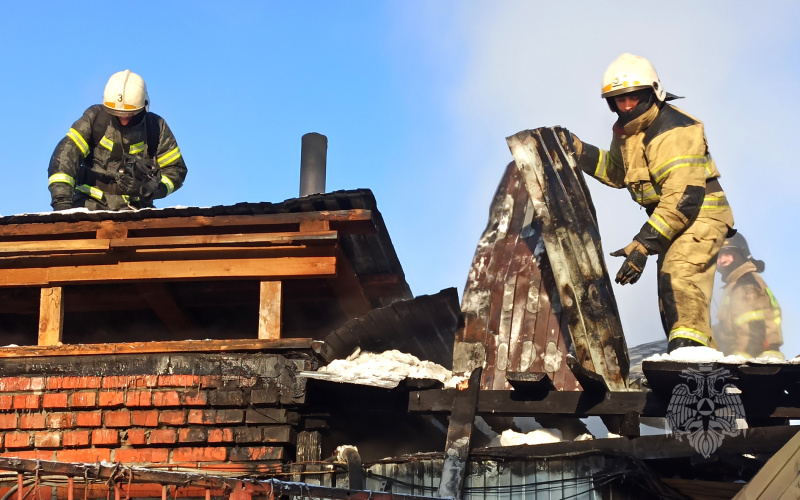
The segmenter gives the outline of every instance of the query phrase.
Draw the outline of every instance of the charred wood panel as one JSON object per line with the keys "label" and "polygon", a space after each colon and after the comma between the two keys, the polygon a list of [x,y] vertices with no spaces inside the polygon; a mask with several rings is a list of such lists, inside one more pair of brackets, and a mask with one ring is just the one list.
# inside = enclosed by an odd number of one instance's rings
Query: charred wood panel
{"label": "charred wood panel", "polygon": [[578,390],[578,383],[567,367],[565,358],[571,343],[568,333],[561,328],[561,312],[555,284],[544,249],[540,226],[520,173],[513,162],[507,166],[491,204],[488,224],[478,244],[465,289],[462,304],[465,327],[457,333],[454,351],[453,369],[457,372],[466,372],[485,363],[481,384],[482,389],[507,389],[506,372],[547,372],[559,390]]}
{"label": "charred wood panel", "polygon": [[620,390],[626,389],[629,364],[626,347],[618,312],[603,258],[595,212],[581,172],[576,163],[569,132],[559,127],[523,131],[506,139],[541,222],[542,235],[577,357],[582,366],[603,376],[610,388]]}

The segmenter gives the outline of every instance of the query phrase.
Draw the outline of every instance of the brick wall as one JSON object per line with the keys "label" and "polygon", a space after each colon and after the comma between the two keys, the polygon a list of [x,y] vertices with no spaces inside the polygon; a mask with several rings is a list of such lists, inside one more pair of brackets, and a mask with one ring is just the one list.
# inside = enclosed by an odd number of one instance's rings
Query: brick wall
{"label": "brick wall", "polygon": [[[184,356],[178,365],[195,374],[175,374],[175,356],[147,355],[131,358],[86,356],[40,361],[35,374],[14,372],[29,371],[20,360],[5,360],[0,371],[0,455],[70,462],[120,462],[127,465],[176,464],[185,467],[242,471],[269,471],[277,464],[293,461],[299,409],[305,401],[304,380],[293,376],[295,371],[311,367],[308,360],[299,361],[268,354],[237,358],[236,354]],[[89,375],[90,371],[115,375]],[[158,373],[169,370],[171,374]]]}

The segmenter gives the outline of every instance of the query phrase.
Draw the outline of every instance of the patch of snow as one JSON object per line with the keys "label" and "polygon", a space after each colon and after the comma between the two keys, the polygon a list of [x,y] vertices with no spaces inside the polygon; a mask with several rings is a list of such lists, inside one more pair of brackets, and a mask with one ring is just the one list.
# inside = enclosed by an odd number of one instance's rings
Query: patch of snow
{"label": "patch of snow", "polygon": [[592,434],[588,433],[583,433],[575,438],[574,441],[581,441],[594,440],[594,436]]}
{"label": "patch of snow", "polygon": [[747,358],[737,355],[726,356],[721,352],[709,347],[698,346],[694,347],[685,347],[679,348],[670,353],[655,354],[645,359],[645,361],[670,361],[693,362],[712,362],[734,364],[743,364],[747,362]]}
{"label": "patch of snow", "polygon": [[326,380],[345,383],[350,383],[387,388],[394,388],[403,380],[407,378],[418,379],[432,379],[440,381],[447,387],[454,387],[469,377],[455,376],[442,366],[427,360],[422,361],[415,356],[395,350],[386,351],[382,353],[362,352],[358,349],[345,360],[335,360],[328,365],[321,368],[316,372],[301,372],[301,375],[313,378],[322,378]]}
{"label": "patch of snow", "polygon": [[538,429],[525,434],[516,432],[510,429],[506,429],[500,436],[500,446],[531,445],[561,442],[563,439],[561,431],[557,429]]}

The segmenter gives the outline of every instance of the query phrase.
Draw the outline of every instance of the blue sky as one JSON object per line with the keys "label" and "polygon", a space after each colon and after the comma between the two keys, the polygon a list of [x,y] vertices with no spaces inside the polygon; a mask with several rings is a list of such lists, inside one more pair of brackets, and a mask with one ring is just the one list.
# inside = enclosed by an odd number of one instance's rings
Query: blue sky
{"label": "blue sky", "polygon": [[[619,2],[443,1],[236,2],[20,2],[5,6],[0,28],[3,67],[0,88],[4,96],[0,164],[9,185],[0,201],[0,215],[50,210],[46,170],[53,148],[87,106],[100,102],[103,86],[112,73],[128,68],[145,77],[154,111],[165,117],[176,136],[190,171],[185,186],[158,206],[207,206],[240,202],[279,201],[297,196],[301,135],[314,131],[329,136],[328,190],[370,188],[374,192],[414,294],[420,295],[453,286],[462,291],[477,241],[486,223],[490,200],[510,155],[503,138],[523,129],[562,124],[588,142],[607,148],[614,117],[599,96],[600,79],[606,66],[623,51],[645,56],[655,64],[667,90],[687,98],[676,104],[703,122],[739,227],[750,242],[754,255],[768,263],[764,276],[784,308],[785,353],[800,355],[795,255],[798,247],[795,200],[799,180],[796,151],[800,5],[795,2],[687,1],[642,3],[619,9]],[[650,262],[644,279],[634,286],[614,288],[630,345],[663,338],[656,306],[655,262]],[[589,180],[607,253],[628,243],[646,217],[626,195]],[[608,268],[616,270],[620,262],[608,257]]]}

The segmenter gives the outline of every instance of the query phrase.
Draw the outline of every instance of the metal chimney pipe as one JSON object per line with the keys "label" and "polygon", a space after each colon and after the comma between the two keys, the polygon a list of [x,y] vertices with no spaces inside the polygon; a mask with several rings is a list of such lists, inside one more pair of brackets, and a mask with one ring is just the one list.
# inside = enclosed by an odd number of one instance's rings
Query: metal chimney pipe
{"label": "metal chimney pipe", "polygon": [[327,142],[327,136],[313,132],[302,135],[300,179],[300,197],[325,192],[326,174]]}

